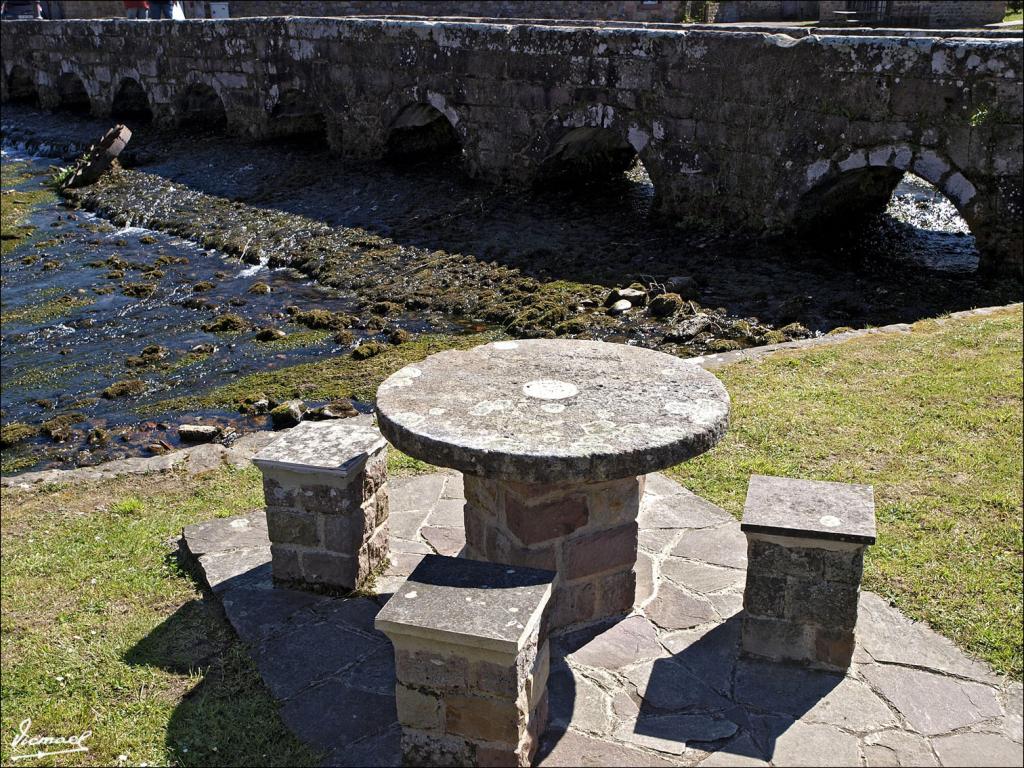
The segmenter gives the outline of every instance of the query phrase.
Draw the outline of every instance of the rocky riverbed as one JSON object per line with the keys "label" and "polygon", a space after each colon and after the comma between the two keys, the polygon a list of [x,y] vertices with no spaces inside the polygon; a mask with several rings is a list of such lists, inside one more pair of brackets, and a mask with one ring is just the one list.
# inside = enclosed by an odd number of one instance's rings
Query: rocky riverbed
{"label": "rocky riverbed", "polygon": [[[898,322],[1020,298],[1020,284],[988,283],[972,274],[977,259],[973,239],[949,202],[908,178],[883,219],[829,240],[740,240],[725,233],[684,231],[651,216],[652,190],[641,165],[613,183],[524,193],[486,188],[463,176],[458,160],[343,165],[316,142],[251,146],[226,137],[159,134],[138,128],[121,167],[95,185],[58,199],[44,195],[51,160],[31,154],[72,156],[109,126],[96,121],[4,107],[4,205],[22,199],[23,221],[4,219],[3,376],[4,471],[93,462],[116,456],[160,452],[186,439],[219,439],[272,424],[271,409],[282,424],[306,408],[328,418],[371,407],[374,383],[391,369],[436,349],[475,344],[498,335],[597,338],[649,346],[685,356],[798,338],[842,328]],[[182,435],[181,424],[210,427]]]}

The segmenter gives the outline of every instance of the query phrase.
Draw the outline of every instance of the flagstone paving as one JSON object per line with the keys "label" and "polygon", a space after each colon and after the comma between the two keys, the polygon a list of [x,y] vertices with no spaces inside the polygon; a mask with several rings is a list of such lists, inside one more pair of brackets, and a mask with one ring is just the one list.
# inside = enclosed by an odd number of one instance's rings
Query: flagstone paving
{"label": "flagstone paving", "polygon": [[[907,618],[874,593],[861,594],[854,661],[846,676],[741,658],[738,653],[746,545],[735,519],[662,475],[650,475],[641,510],[637,603],[630,617],[555,637],[549,683],[550,719],[536,762],[548,766],[776,766],[1022,765],[1022,687],[963,654],[951,642]],[[457,554],[464,541],[461,516],[462,482],[457,472],[390,479],[391,569],[377,581],[374,596],[337,598],[272,587],[264,511],[189,526],[182,541],[240,637],[248,644],[269,690],[281,703],[281,717],[299,738],[326,755],[324,765],[387,766],[400,764],[392,649],[386,637],[373,629],[374,615],[425,553]]]}

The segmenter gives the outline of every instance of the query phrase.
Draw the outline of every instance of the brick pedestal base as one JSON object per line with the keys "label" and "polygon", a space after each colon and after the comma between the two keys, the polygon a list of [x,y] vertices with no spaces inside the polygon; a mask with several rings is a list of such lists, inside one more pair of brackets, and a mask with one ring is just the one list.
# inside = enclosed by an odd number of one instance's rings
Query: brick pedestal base
{"label": "brick pedestal base", "polygon": [[357,588],[387,563],[389,533],[386,443],[369,420],[357,419],[341,422],[308,422],[298,425],[254,457],[253,462],[262,470],[274,579],[288,584],[349,591]]}
{"label": "brick pedestal base", "polygon": [[645,476],[595,483],[528,484],[493,480],[465,474],[465,494],[466,557],[474,559],[557,571],[548,627],[554,629],[630,612],[634,603],[636,580],[634,568],[637,557],[637,518],[644,489]]}
{"label": "brick pedestal base", "polygon": [[374,620],[377,628],[387,634],[395,649],[397,714],[402,727],[403,764],[417,766],[530,765],[547,720],[547,681],[549,669],[549,649],[540,619],[550,597],[554,573],[440,556],[427,556]]}
{"label": "brick pedestal base", "polygon": [[756,476],[751,479],[742,526],[748,541],[748,560],[741,648],[745,653],[777,660],[799,661],[827,669],[844,670],[850,665],[855,643],[855,633],[864,550],[875,538],[874,506],[870,487]]}

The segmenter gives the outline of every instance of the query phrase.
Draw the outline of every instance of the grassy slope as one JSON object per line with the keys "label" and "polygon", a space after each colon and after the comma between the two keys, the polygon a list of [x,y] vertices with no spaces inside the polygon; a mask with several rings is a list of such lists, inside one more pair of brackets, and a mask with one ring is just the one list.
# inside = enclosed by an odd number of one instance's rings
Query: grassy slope
{"label": "grassy slope", "polygon": [[874,484],[880,537],[867,558],[865,587],[883,594],[912,617],[922,619],[972,653],[1019,679],[1021,675],[1022,597],[1022,320],[1020,307],[988,317],[915,324],[913,334],[869,337],[829,348],[775,356],[761,362],[740,364],[719,371],[733,399],[732,425],[726,438],[714,451],[671,472],[696,492],[740,515],[749,476],[754,473]]}

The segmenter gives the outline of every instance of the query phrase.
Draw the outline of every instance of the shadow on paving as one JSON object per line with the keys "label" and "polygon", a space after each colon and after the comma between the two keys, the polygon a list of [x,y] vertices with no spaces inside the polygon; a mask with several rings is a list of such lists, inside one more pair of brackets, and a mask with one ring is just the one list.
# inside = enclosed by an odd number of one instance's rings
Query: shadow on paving
{"label": "shadow on paving", "polygon": [[770,761],[774,757],[776,740],[842,682],[843,675],[780,663],[742,658],[739,653],[742,615],[738,613],[708,631],[680,652],[669,658],[655,660],[634,730],[637,734],[663,740],[691,743],[699,749],[714,747],[721,753]]}
{"label": "shadow on paving", "polygon": [[215,604],[205,599],[195,599],[183,605],[124,655],[124,661],[130,665],[154,667],[179,676],[188,676],[198,680],[182,697],[168,721],[165,745],[168,762],[177,765],[316,765],[316,758],[284,726],[246,650],[238,640]]}
{"label": "shadow on paving", "polygon": [[[635,746],[648,746],[664,754],[682,754],[689,748],[721,753],[726,762],[731,757],[771,761],[779,738],[842,682],[844,676],[792,665],[744,659],[738,655],[742,614],[736,614],[703,634],[676,655],[655,660],[645,688],[637,691],[642,700],[628,741]],[[534,762],[542,764],[555,750],[584,701],[579,701],[575,675],[564,659],[619,622],[612,621],[560,637],[558,657],[552,659],[548,726]],[[628,750],[621,757],[638,759],[644,756]]]}
{"label": "shadow on paving", "polygon": [[[296,760],[331,766],[391,766],[399,764],[399,731],[395,706],[393,649],[387,638],[372,627],[379,605],[364,597],[334,597],[273,585],[268,549],[256,546],[229,551],[204,562],[205,576],[197,565],[192,571],[198,585],[215,593],[200,603],[210,612],[214,597],[220,599],[225,619],[217,616],[217,629],[230,638],[233,629],[240,641],[231,644],[225,657],[238,663],[233,676],[213,692],[227,700],[210,698],[196,706],[187,699],[177,708],[167,735],[169,748],[183,740],[190,744],[186,762],[197,764],[296,764]],[[233,727],[234,713],[245,717],[251,735],[232,739],[221,733],[222,744],[210,744],[203,758],[195,757],[189,733],[195,727],[219,731]],[[178,664],[175,641],[162,640],[160,628],[133,650],[131,656],[149,659],[158,666]],[[247,744],[249,740],[264,745],[255,749]],[[182,552],[186,565],[192,559]]]}

